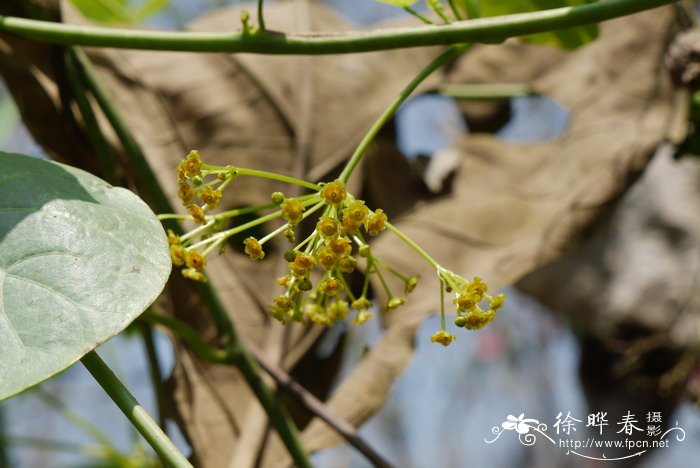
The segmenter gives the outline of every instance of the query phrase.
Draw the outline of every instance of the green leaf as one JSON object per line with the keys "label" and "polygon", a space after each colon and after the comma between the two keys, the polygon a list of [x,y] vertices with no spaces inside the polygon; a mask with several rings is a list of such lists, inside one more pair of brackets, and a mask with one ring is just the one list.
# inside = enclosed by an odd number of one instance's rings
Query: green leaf
{"label": "green leaf", "polygon": [[98,22],[110,24],[135,24],[138,20],[137,16],[128,8],[128,0],[70,0],[77,9],[88,19]]}
{"label": "green leaf", "polygon": [[163,289],[171,268],[166,236],[158,220],[145,203],[128,190],[114,187],[86,172],[60,164],[21,155],[0,153],[0,400],[18,393],[62,371],[97,346],[120,332],[149,306]]}
{"label": "green leaf", "polygon": [[135,12],[135,14],[139,21],[142,21],[162,11],[169,6],[170,0],[149,0],[138,8]]}
{"label": "green leaf", "polygon": [[413,4],[417,3],[418,0],[375,0],[375,1],[403,8],[406,7],[413,5]]}
{"label": "green leaf", "polygon": [[20,116],[17,108],[11,96],[8,95],[0,97],[0,144],[4,143],[11,135],[15,130],[20,121]]}
{"label": "green leaf", "polygon": [[[596,2],[593,0],[480,0],[481,14],[486,17],[536,11],[569,6],[577,6]],[[569,50],[574,49],[597,38],[598,34],[598,25],[589,25],[581,27],[570,28],[557,31],[526,36],[521,39],[525,42],[543,44],[547,44]]]}

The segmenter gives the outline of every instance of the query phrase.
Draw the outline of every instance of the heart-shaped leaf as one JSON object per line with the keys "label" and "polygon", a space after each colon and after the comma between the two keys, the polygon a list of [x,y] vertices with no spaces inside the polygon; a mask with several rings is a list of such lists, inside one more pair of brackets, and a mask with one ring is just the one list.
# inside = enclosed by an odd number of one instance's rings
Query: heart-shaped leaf
{"label": "heart-shaped leaf", "polygon": [[0,303],[0,400],[18,393],[62,371],[98,345],[120,332],[153,302],[163,288],[171,267],[165,235],[159,222],[144,202],[128,190],[117,188],[82,170],[21,155],[0,152]]}

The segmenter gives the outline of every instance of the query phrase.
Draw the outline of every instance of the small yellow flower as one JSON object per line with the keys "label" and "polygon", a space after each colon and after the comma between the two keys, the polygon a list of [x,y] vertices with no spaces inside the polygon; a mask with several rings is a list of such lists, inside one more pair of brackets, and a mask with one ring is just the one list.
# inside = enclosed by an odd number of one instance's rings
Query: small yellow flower
{"label": "small yellow flower", "polygon": [[298,267],[306,270],[310,270],[313,268],[314,260],[312,257],[304,253],[297,251],[295,258],[293,263]]}
{"label": "small yellow flower", "polygon": [[342,225],[344,230],[348,233],[356,233],[363,225],[368,215],[369,211],[362,200],[356,200],[352,202],[341,212],[342,216]]}
{"label": "small yellow flower", "polygon": [[190,205],[187,209],[189,213],[192,217],[194,221],[200,224],[205,224],[206,220],[203,209],[197,205]]}
{"label": "small yellow flower", "polygon": [[329,316],[327,314],[325,308],[319,305],[311,303],[312,304],[307,304],[304,308],[304,314],[307,318],[309,320],[317,324],[326,326],[330,326],[332,323]]}
{"label": "small yellow flower", "polygon": [[339,292],[343,290],[343,285],[338,279],[334,278],[327,278],[321,282],[321,283],[318,287],[318,292],[325,295],[330,296],[334,296]]}
{"label": "small yellow flower", "polygon": [[322,216],[319,220],[316,226],[316,229],[323,238],[327,240],[331,240],[335,238],[339,235],[340,229],[338,222],[334,219],[327,216]]}
{"label": "small yellow flower", "polygon": [[499,309],[504,305],[505,301],[506,298],[504,294],[500,294],[490,299],[489,308],[495,311]]}
{"label": "small yellow flower", "polygon": [[432,335],[431,340],[433,342],[442,344],[444,346],[448,346],[456,337],[445,330],[440,330]]}
{"label": "small yellow flower", "polygon": [[184,162],[184,168],[187,175],[191,177],[194,176],[200,172],[202,164],[201,158],[197,150],[192,150],[187,156]]}
{"label": "small yellow flower", "polygon": [[375,212],[366,218],[364,226],[369,235],[376,236],[382,231],[386,228],[386,223],[388,219],[387,215],[381,209],[377,209]]}
{"label": "small yellow flower", "polygon": [[193,268],[189,268],[181,270],[182,275],[186,278],[196,281],[201,282],[207,282],[207,279],[205,275],[199,271]]}
{"label": "small yellow flower", "polygon": [[347,316],[349,312],[349,304],[345,301],[339,300],[331,303],[327,308],[326,312],[328,316],[331,321],[339,321],[344,320]]}
{"label": "small yellow flower", "polygon": [[205,257],[200,254],[197,250],[191,249],[186,252],[186,256],[185,258],[187,266],[196,270],[201,270],[206,266],[207,262]]}
{"label": "small yellow flower", "polygon": [[288,221],[290,225],[295,225],[302,220],[303,213],[304,209],[302,203],[295,199],[286,199],[281,205],[282,212],[282,216]]}
{"label": "small yellow flower", "polygon": [[270,314],[275,318],[283,323],[290,317],[290,312],[293,308],[294,305],[292,300],[288,297],[284,296],[277,296],[273,301],[273,303],[269,310]]}
{"label": "small yellow flower", "polygon": [[343,273],[352,273],[357,266],[357,261],[352,257],[347,255],[340,258],[338,262],[338,270]]}
{"label": "small yellow flower", "polygon": [[185,183],[180,183],[179,187],[178,196],[182,202],[184,206],[188,206],[192,201],[194,197],[194,193],[192,189],[187,182],[183,182]]}
{"label": "small yellow flower", "polygon": [[348,218],[350,222],[360,227],[369,213],[369,209],[365,206],[365,202],[361,200],[355,200],[349,204],[342,212],[344,218]]}
{"label": "small yellow flower", "polygon": [[346,255],[350,253],[352,249],[351,242],[347,237],[339,237],[334,239],[328,243],[328,247],[334,254],[339,256]]}
{"label": "small yellow flower", "polygon": [[469,311],[473,309],[477,305],[478,301],[478,297],[468,292],[458,296],[453,302],[457,305],[459,310],[464,312],[465,311]]}
{"label": "small yellow flower", "polygon": [[288,268],[292,275],[296,278],[301,279],[307,277],[313,268],[314,263],[314,259],[310,256],[301,252],[297,251],[295,254],[296,256],[294,261],[289,263]]}
{"label": "small yellow flower", "polygon": [[253,237],[249,237],[244,240],[245,249],[244,250],[247,255],[253,260],[260,260],[264,258],[265,254],[259,241]]}
{"label": "small yellow flower", "polygon": [[187,179],[186,167],[185,166],[186,161],[183,160],[178,164],[177,169],[177,180],[179,184],[181,184],[186,183]]}
{"label": "small yellow flower", "polygon": [[204,202],[211,210],[219,206],[222,197],[222,193],[218,190],[215,190],[210,187],[206,187],[197,194],[198,198]]}
{"label": "small yellow flower", "polygon": [[371,308],[372,304],[369,300],[364,297],[361,297],[352,302],[352,307],[355,309],[359,311],[365,310]]}
{"label": "small yellow flower", "polygon": [[347,194],[344,182],[337,180],[332,182],[326,183],[320,192],[321,197],[325,200],[327,204],[332,205],[338,205],[342,203],[345,199]]}
{"label": "small yellow flower", "polygon": [[397,297],[393,297],[387,302],[386,306],[386,310],[391,310],[399,307],[405,303],[405,299],[403,298]]}
{"label": "small yellow flower", "polygon": [[338,259],[337,255],[329,249],[325,247],[317,249],[316,256],[317,260],[319,264],[323,266],[324,269],[329,270],[335,266]]}
{"label": "small yellow flower", "polygon": [[180,245],[172,244],[169,248],[171,258],[173,265],[177,266],[181,266],[185,264],[186,253],[184,248]]}
{"label": "small yellow flower", "polygon": [[361,325],[365,323],[372,317],[373,317],[373,313],[369,312],[365,310],[361,310],[356,316],[353,320],[353,323],[356,324]]}
{"label": "small yellow flower", "polygon": [[292,277],[289,275],[284,275],[286,276],[279,277],[275,280],[277,284],[286,288],[291,284]]}
{"label": "small yellow flower", "polygon": [[480,329],[484,327],[493,320],[495,315],[495,311],[490,310],[485,312],[479,311],[469,313],[466,317],[465,328],[472,330],[476,330]]}

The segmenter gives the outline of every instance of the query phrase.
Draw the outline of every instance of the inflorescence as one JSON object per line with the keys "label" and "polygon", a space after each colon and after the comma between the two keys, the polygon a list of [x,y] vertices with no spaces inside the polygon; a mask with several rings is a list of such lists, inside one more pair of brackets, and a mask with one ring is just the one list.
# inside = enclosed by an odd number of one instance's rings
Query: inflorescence
{"label": "inflorescence", "polygon": [[[178,195],[189,215],[162,215],[161,219],[190,219],[199,225],[180,237],[168,231],[171,258],[174,265],[182,268],[182,274],[193,281],[207,281],[205,270],[208,254],[215,249],[222,253],[230,237],[273,219],[282,218],[284,224],[262,238],[248,237],[243,241],[244,252],[253,260],[265,259],[264,244],[282,233],[293,247],[283,253],[288,265],[288,273],[276,280],[284,292],[273,299],[269,313],[280,322],[309,322],[329,326],[346,319],[354,310],[353,323],[364,324],[372,315],[372,304],[368,297],[369,283],[373,274],[377,277],[388,298],[383,308],[388,311],[403,305],[406,298],[392,293],[385,278],[387,274],[398,277],[404,284],[404,294],[412,293],[420,277],[404,275],[387,265],[373,254],[367,239],[376,236],[388,228],[413,247],[435,267],[441,285],[441,329],[432,336],[432,341],[448,346],[456,337],[445,330],[444,292],[454,292],[457,309],[456,326],[472,330],[480,329],[492,321],[505,298],[502,294],[493,297],[486,294],[487,286],[479,277],[469,281],[439,265],[388,222],[387,215],[380,209],[370,210],[364,202],[348,193],[342,180],[316,184],[273,173],[230,166],[215,166],[204,164],[198,152],[192,150],[177,167],[179,188]],[[264,177],[294,184],[313,190],[310,194],[289,198],[280,192],[272,193],[270,204],[210,214],[220,204],[223,190],[236,178],[243,175]],[[229,229],[222,229],[226,220],[247,213],[259,213],[268,210],[273,212]],[[296,227],[314,213],[318,213],[315,228],[307,237],[297,242]],[[349,287],[349,275],[356,270],[362,271],[365,280],[358,295]],[[484,310],[479,305],[485,302],[489,305]]]}

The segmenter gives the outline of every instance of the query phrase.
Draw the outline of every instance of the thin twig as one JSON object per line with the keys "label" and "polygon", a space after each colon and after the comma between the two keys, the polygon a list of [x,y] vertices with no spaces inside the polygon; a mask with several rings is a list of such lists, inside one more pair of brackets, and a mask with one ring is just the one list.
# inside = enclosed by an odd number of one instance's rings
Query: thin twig
{"label": "thin twig", "polygon": [[375,467],[389,467],[393,466],[370,446],[358,433],[355,427],[344,419],[333,414],[322,401],[317,398],[297,382],[282,369],[272,364],[252,345],[248,344],[249,351],[258,364],[273,378],[280,388],[298,401],[302,406],[325,422],[351,445],[366,457]]}

